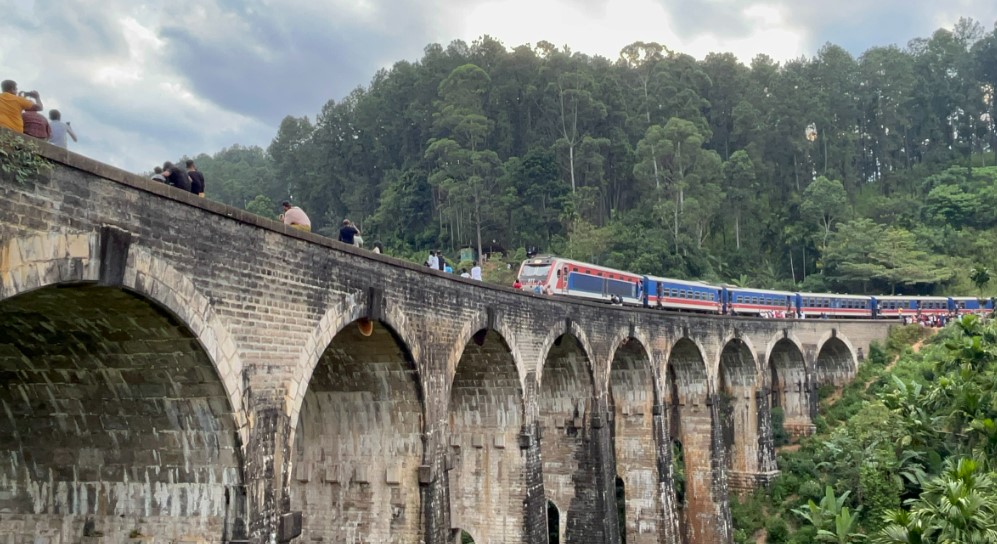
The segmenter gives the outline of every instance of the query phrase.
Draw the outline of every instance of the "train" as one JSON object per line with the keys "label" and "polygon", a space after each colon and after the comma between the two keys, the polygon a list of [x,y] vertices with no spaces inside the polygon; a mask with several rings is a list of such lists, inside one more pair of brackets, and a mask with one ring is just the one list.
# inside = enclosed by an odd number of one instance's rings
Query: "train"
{"label": "train", "polygon": [[909,315],[947,315],[969,313],[991,313],[994,308],[994,299],[982,300],[972,297],[914,296],[875,296],[782,291],[723,285],[637,274],[556,256],[536,256],[522,261],[517,278],[521,289],[533,292],[650,308],[726,315],[759,316],[794,318],[822,317],[841,319],[874,319]]}

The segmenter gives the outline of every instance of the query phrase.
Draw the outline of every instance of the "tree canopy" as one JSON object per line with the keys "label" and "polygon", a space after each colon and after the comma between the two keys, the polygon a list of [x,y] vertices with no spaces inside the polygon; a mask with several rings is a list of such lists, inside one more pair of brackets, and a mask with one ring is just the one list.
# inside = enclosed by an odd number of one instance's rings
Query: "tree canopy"
{"label": "tree canopy", "polygon": [[729,53],[715,52],[699,60],[656,43],[634,42],[613,59],[591,56],[543,42],[509,48],[487,35],[471,43],[430,44],[417,62],[399,61],[341,100],[330,100],[314,119],[286,117],[268,149],[235,147],[195,158],[209,181],[209,196],[240,207],[290,199],[307,211],[317,232],[332,232],[345,216],[360,225],[368,241],[381,241],[389,252],[405,256],[435,248],[447,251],[494,244],[574,256],[633,271],[715,281],[746,277],[753,286],[775,288],[815,287],[868,292],[967,293],[974,285],[958,270],[976,265],[997,268],[997,138],[993,98],[997,75],[997,32],[967,19],[901,46],[874,47],[856,57],[837,45],[827,44],[814,55],[779,63],[762,54],[745,64]]}

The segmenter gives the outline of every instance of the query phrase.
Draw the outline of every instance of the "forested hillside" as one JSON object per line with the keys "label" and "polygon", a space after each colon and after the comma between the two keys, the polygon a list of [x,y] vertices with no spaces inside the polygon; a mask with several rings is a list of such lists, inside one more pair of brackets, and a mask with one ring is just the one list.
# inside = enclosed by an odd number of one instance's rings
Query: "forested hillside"
{"label": "forested hillside", "polygon": [[745,65],[730,53],[713,53],[699,60],[657,43],[633,43],[611,61],[543,43],[510,49],[488,36],[471,43],[429,44],[419,62],[398,62],[340,101],[329,101],[315,119],[286,117],[268,149],[236,147],[195,158],[209,180],[209,196],[270,216],[277,213],[274,203],[288,198],[307,210],[317,231],[332,234],[345,216],[359,224],[368,243],[380,240],[391,254],[410,257],[435,247],[451,253],[463,246],[498,245],[521,257],[525,247],[640,272],[772,287],[876,293],[973,293],[965,270],[977,263],[997,269],[997,141],[993,95],[997,82],[997,29],[966,20],[899,47],[874,47],[856,58],[839,46],[827,43],[813,57],[778,63],[763,55]]}
{"label": "forested hillside", "polygon": [[[731,502],[737,543],[799,544],[821,542],[844,544],[866,542],[889,544],[997,543],[997,366],[997,329],[994,321],[984,322],[975,316],[964,316],[913,350],[910,345],[928,330],[915,325],[895,329],[886,349],[874,349],[855,380],[841,393],[830,386],[821,390],[821,413],[815,421],[819,434],[803,440],[801,447],[782,447],[778,464],[782,472],[768,489]],[[775,438],[785,443],[785,433],[776,428]]]}

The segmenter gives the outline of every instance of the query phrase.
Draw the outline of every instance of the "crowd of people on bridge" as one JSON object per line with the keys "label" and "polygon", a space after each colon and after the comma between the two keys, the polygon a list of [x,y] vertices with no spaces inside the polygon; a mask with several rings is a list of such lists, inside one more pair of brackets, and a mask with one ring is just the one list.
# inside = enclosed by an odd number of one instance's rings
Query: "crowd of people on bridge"
{"label": "crowd of people on bridge", "polygon": [[18,84],[12,80],[3,80],[0,84],[0,126],[11,130],[49,143],[64,148],[68,145],[67,137],[71,137],[74,142],[79,141],[69,122],[62,122],[61,111],[54,109],[49,111],[48,120],[41,113],[44,108],[39,92],[35,90],[29,91],[18,91]]}
{"label": "crowd of people on bridge", "polygon": [[[447,262],[443,252],[438,250],[431,250],[424,264],[428,268],[442,271],[451,274],[455,272],[451,264]],[[471,279],[478,281],[483,281],[482,268],[477,260],[474,260],[470,269],[464,268],[460,268],[457,272],[462,278]]]}
{"label": "crowd of people on bridge", "polygon": [[193,160],[185,160],[185,167],[181,167],[169,161],[164,162],[163,166],[155,166],[151,179],[199,196],[205,198],[205,176],[197,169]]}

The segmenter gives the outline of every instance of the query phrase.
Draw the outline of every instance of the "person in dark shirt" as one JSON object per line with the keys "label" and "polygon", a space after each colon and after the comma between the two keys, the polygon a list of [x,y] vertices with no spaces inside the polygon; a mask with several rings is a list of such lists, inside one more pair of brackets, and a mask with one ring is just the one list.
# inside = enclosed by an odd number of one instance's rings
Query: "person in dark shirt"
{"label": "person in dark shirt", "polygon": [[193,160],[187,160],[186,163],[187,174],[191,183],[191,192],[198,195],[203,198],[205,195],[205,180],[203,174],[197,170]]}
{"label": "person in dark shirt", "polygon": [[360,233],[359,229],[352,224],[350,220],[344,219],[340,230],[339,241],[349,245],[356,245],[356,238]]}
{"label": "person in dark shirt", "polygon": [[166,178],[167,184],[182,190],[190,192],[191,188],[191,183],[189,178],[186,173],[181,168],[168,161],[163,164],[163,174]]}

